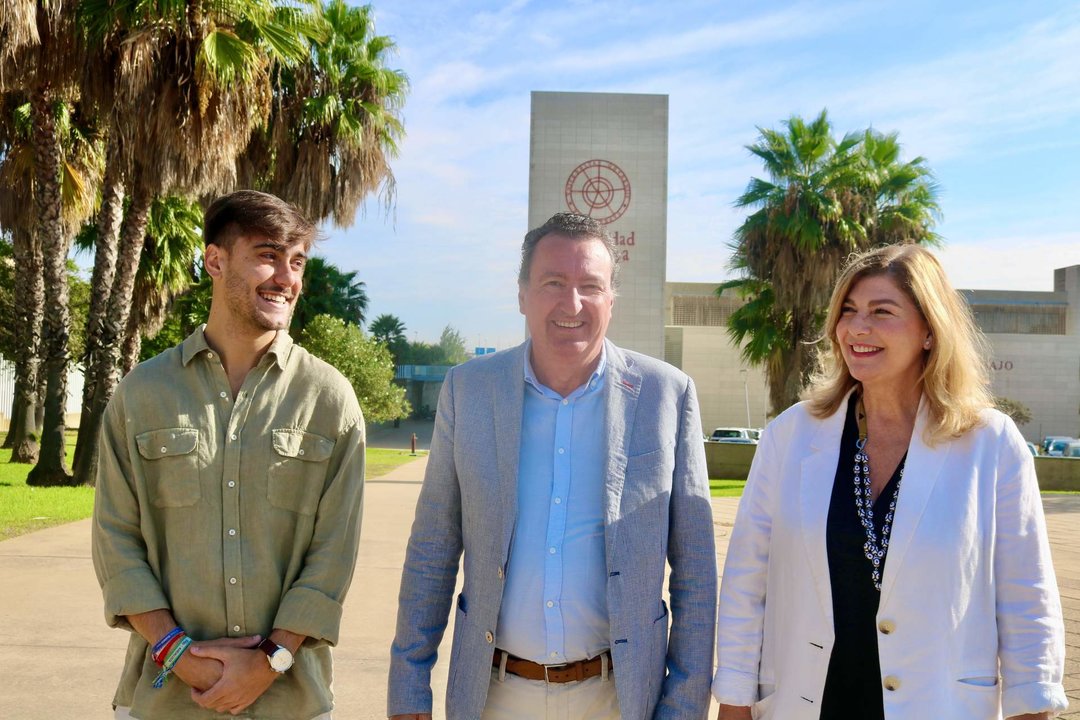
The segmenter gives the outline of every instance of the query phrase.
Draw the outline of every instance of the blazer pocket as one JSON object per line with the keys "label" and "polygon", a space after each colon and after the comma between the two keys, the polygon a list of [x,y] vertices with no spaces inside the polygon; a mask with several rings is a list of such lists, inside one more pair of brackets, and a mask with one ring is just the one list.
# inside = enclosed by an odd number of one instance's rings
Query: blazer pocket
{"label": "blazer pocket", "polygon": [[672,468],[674,464],[674,443],[672,442],[656,450],[627,457],[626,474],[654,471],[667,465]]}
{"label": "blazer pocket", "polygon": [[335,445],[333,440],[297,429],[274,429],[272,433],[272,444],[274,452],[268,474],[268,500],[275,507],[305,515],[315,515],[325,482],[329,459]]}
{"label": "blazer pocket", "polygon": [[167,428],[140,433],[135,438],[139,454],[143,460],[142,466],[152,504],[157,507],[188,507],[196,504],[201,496],[198,450],[199,430],[195,428]]}
{"label": "blazer pocket", "polygon": [[997,676],[974,676],[970,677],[959,678],[958,682],[969,687],[978,688],[991,689],[996,688],[999,680]]}

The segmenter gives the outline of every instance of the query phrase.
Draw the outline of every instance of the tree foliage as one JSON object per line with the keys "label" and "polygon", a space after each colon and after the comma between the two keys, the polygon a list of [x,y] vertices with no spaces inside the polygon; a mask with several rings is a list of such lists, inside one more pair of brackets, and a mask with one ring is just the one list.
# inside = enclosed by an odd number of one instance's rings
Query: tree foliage
{"label": "tree foliage", "polygon": [[752,178],[735,206],[752,210],[733,237],[731,267],[742,276],[720,286],[720,290],[735,289],[747,302],[729,320],[729,333],[748,362],[764,366],[769,383],[772,410],[774,415],[796,402],[815,365],[812,345],[819,337],[827,303],[840,269],[851,253],[887,243],[939,242],[932,229],[939,215],[936,184],[922,157],[902,162],[898,135],[866,130],[836,138],[825,111],[809,122],[796,115],[784,122],[784,130],[759,128],[759,140],[746,148],[762,161],[768,179]]}
{"label": "tree foliage", "polygon": [[406,334],[406,327],[401,319],[391,314],[382,314],[373,320],[369,327],[372,337],[377,341],[385,345],[390,351],[396,364],[402,364],[402,358],[408,346]]}
{"label": "tree foliage", "polygon": [[994,404],[997,409],[1010,417],[1016,425],[1020,426],[1026,424],[1032,420],[1032,415],[1030,409],[1026,406],[1018,401],[1003,397],[995,397]]}
{"label": "tree foliage", "polygon": [[407,417],[412,410],[405,398],[405,389],[393,383],[394,366],[389,350],[377,341],[365,335],[359,327],[327,315],[318,315],[309,322],[300,339],[300,344],[313,354],[332,365],[344,375],[353,387],[367,421],[383,422]]}
{"label": "tree foliage", "polygon": [[290,326],[290,333],[295,337],[299,337],[309,322],[318,315],[329,315],[355,325],[363,325],[368,301],[364,282],[357,280],[357,271],[346,272],[318,256],[309,258],[304,271],[302,292],[298,300]]}

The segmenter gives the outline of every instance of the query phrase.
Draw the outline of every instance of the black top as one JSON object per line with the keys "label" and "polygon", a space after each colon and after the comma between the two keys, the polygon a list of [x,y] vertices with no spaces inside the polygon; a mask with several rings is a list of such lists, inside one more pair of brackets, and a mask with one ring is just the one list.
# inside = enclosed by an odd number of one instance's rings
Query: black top
{"label": "black top", "polygon": [[[820,714],[821,720],[884,720],[881,670],[878,656],[876,618],[880,596],[872,581],[872,564],[865,556],[863,547],[867,538],[858,516],[854,491],[854,460],[858,430],[855,414],[856,397],[853,393],[849,400],[827,522],[826,540],[834,619],[835,642],[829,664]],[[892,477],[873,503],[873,519],[879,542],[885,517],[904,464],[902,459]],[[887,552],[881,568],[883,575]]]}

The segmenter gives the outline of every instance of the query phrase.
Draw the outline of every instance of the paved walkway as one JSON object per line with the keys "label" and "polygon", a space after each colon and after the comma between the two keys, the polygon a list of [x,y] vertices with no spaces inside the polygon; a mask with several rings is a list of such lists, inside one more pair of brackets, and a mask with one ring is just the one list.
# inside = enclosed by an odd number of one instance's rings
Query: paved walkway
{"label": "paved walkway", "polygon": [[[109,704],[122,665],[126,634],[106,628],[89,552],[90,521],[80,521],[0,543],[0,718],[15,720],[110,720]],[[384,718],[389,644],[393,633],[397,590],[412,513],[426,461],[422,458],[370,482],[366,490],[363,534],[355,578],[345,609],[339,649],[335,650],[337,711],[334,716],[348,720],[380,720]],[[1080,720],[1080,496],[1057,496],[1044,499],[1065,613],[1069,656],[1066,685],[1074,707],[1065,717]],[[721,564],[737,504],[734,499],[714,499],[715,528]],[[441,702],[446,686],[445,660],[435,667],[436,718],[442,717]]]}

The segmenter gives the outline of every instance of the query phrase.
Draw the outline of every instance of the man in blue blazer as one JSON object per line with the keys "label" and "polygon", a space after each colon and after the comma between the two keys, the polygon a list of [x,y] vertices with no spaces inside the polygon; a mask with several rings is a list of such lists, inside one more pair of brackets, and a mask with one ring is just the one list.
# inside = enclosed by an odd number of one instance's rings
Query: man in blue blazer
{"label": "man in blue blazer", "polygon": [[[449,371],[442,388],[427,471],[417,506],[402,579],[389,682],[388,714],[394,718],[429,718],[433,702],[430,675],[448,621],[462,552],[464,556],[464,587],[457,597],[446,703],[448,719],[609,718],[704,718],[708,711],[715,617],[716,573],[711,506],[698,406],[693,383],[683,372],[655,359],[618,348],[605,339],[615,297],[616,248],[600,224],[584,216],[561,213],[525,236],[519,280],[519,306],[526,319],[531,340],[516,348],[468,362]],[[662,595],[667,563],[670,567],[670,610]]]}

